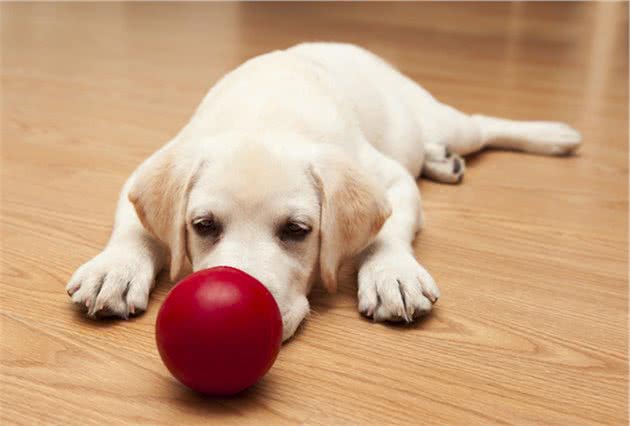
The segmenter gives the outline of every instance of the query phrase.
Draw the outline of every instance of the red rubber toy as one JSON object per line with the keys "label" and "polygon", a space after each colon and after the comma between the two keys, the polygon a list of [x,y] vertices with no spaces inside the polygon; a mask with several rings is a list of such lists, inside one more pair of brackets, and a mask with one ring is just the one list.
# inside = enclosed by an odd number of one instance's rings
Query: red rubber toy
{"label": "red rubber toy", "polygon": [[281,345],[282,333],[282,318],[278,307],[272,295],[258,280],[244,272],[234,268],[221,266],[196,272],[180,281],[168,294],[158,314],[156,325],[156,342],[161,357],[168,370],[183,384],[198,392],[214,395],[231,395],[250,387],[263,377],[275,361]]}

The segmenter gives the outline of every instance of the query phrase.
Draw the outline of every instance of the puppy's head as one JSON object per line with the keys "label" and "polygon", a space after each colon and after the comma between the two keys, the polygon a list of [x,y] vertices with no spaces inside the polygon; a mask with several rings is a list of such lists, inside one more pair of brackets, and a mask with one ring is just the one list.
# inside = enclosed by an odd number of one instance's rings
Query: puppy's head
{"label": "puppy's head", "polygon": [[289,145],[231,136],[205,143],[181,143],[162,150],[139,169],[129,193],[129,198],[145,228],[171,249],[171,279],[177,279],[188,257],[194,271],[221,265],[240,268],[260,280],[270,291],[280,307],[284,326],[283,339],[290,337],[307,314],[309,307],[306,297],[314,281],[319,277],[327,289],[335,291],[338,271],[344,260],[358,253],[372,241],[390,213],[383,191],[372,179],[352,164],[352,160],[339,150],[314,146],[294,152]]}

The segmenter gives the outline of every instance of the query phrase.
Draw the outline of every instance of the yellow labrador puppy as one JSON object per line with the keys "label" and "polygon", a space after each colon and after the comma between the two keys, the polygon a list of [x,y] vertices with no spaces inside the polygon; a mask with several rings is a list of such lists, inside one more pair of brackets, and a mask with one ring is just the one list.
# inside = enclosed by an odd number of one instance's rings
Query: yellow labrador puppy
{"label": "yellow labrador puppy", "polygon": [[309,311],[307,296],[316,280],[334,292],[340,265],[351,257],[358,257],[358,311],[378,321],[409,321],[428,312],[441,295],[431,275],[415,260],[411,244],[422,223],[421,198],[414,178],[422,175],[441,182],[458,183],[465,170],[462,156],[489,146],[546,154],[568,154],[580,144],[580,134],[565,124],[553,122],[520,122],[462,113],[437,101],[429,93],[376,56],[356,46],[332,43],[309,43],[255,57],[228,74],[211,89],[188,124],[171,141],[144,162],[131,176],[123,188],[118,206],[113,234],[105,250],[77,270],[66,287],[74,302],[87,307],[88,315],[107,314],[126,318],[145,309],[158,272],[168,263],[172,280],[177,278],[188,260],[194,270],[220,265],[238,267],[259,279],[275,297],[283,316],[283,339],[290,338]]}

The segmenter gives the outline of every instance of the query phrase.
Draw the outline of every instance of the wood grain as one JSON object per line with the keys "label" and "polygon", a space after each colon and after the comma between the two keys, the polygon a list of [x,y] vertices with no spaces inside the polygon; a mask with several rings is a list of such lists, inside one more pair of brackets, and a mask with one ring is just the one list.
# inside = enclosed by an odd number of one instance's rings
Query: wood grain
{"label": "wood grain", "polygon": [[[628,183],[628,5],[621,3],[261,4],[56,4],[4,3],[0,6],[2,31],[2,267],[1,282],[0,399],[2,424],[360,424],[627,424],[628,382]],[[157,310],[171,284],[161,279],[147,314],[127,322],[87,320],[73,308],[62,287],[75,268],[99,252],[109,236],[118,190],[133,168],[183,126],[210,85],[225,72],[250,56],[315,38],[359,43],[392,61],[439,98],[463,110],[520,119],[551,119],[569,122],[583,132],[585,142],[579,156],[558,159],[504,152],[487,152],[470,158],[464,183],[458,187],[420,182],[428,225],[416,242],[416,253],[440,284],[443,296],[432,315],[410,327],[379,325],[361,318],[355,308],[355,284],[350,277],[334,297],[317,290],[312,297],[313,312],[296,337],[283,348],[276,364],[264,380],[241,396],[227,399],[205,399],[182,388],[168,375],[155,350],[153,328]]]}

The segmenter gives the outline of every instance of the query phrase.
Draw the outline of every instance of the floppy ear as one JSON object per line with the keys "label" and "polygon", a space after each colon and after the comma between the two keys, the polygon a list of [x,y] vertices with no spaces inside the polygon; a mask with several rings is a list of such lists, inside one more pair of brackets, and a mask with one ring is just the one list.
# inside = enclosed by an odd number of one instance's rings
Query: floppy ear
{"label": "floppy ear", "polygon": [[153,236],[169,247],[171,256],[170,275],[171,280],[175,280],[181,272],[186,258],[186,220],[185,216],[189,192],[199,163],[195,163],[191,156],[186,154],[180,146],[172,145],[164,148],[140,166],[138,170],[128,194],[128,198],[133,205],[142,224]]}
{"label": "floppy ear", "polygon": [[329,152],[319,156],[311,171],[319,191],[321,202],[320,237],[320,277],[326,289],[331,292],[336,291],[338,273],[343,261],[359,253],[371,243],[391,213],[391,208],[386,198],[384,189],[374,181],[372,177],[361,171],[353,165],[350,158],[339,152]]}

